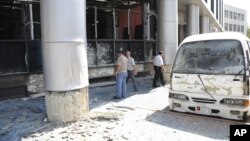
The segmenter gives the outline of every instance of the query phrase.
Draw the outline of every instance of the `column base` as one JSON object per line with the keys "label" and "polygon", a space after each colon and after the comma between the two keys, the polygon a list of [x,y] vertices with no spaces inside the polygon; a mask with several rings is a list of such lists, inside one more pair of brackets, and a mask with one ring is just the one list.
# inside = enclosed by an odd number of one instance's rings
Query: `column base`
{"label": "column base", "polygon": [[52,122],[57,122],[61,123],[74,122],[86,117],[87,114],[89,110],[88,104],[89,105],[88,99],[89,101],[88,92],[88,87],[86,87],[79,90],[68,91],[60,92],[46,92],[46,94],[45,99],[47,112],[48,120]]}

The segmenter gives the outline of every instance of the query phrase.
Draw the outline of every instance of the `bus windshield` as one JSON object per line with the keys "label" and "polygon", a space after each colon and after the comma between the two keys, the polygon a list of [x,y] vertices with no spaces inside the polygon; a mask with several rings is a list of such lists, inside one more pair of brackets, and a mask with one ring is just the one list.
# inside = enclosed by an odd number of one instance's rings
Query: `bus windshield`
{"label": "bus windshield", "polygon": [[239,73],[243,75],[244,71],[240,71],[244,68],[244,64],[243,50],[240,42],[235,40],[209,40],[207,41],[201,41],[186,43],[181,46],[177,54],[173,67],[173,72],[176,73],[204,74],[204,73],[208,74],[237,74]]}

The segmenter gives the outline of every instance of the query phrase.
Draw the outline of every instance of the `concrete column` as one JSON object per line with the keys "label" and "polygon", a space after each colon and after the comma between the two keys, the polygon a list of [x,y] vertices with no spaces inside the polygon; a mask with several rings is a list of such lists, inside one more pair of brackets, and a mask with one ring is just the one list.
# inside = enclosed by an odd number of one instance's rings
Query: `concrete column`
{"label": "concrete column", "polygon": [[85,116],[88,110],[88,68],[87,64],[86,41],[86,0],[41,0],[41,14],[42,36],[43,61],[44,81],[44,85],[46,93],[46,104],[48,119],[54,122],[71,122],[76,121]]}
{"label": "concrete column", "polygon": [[225,12],[224,9],[224,1],[222,0],[222,18],[221,16],[222,20],[222,25],[221,23],[222,27],[224,27],[224,15],[225,17],[224,12]]}
{"label": "concrete column", "polygon": [[45,102],[46,102],[47,114],[49,120],[53,122],[61,122],[65,123],[68,122],[72,122],[77,121],[85,117],[86,117],[88,110],[89,112],[88,101],[89,97],[88,96],[88,89],[86,88],[81,88],[83,89],[68,91],[60,92],[50,91],[46,93]]}
{"label": "concrete column", "polygon": [[201,33],[209,33],[210,24],[209,26],[210,23],[209,18],[208,16],[201,16],[201,25],[200,23],[201,27],[200,25],[201,29]]}
{"label": "concrete column", "polygon": [[180,33],[179,37],[180,39],[179,38],[180,42],[180,43],[185,39],[184,30],[184,25],[180,25],[179,28],[179,35]]}
{"label": "concrete column", "polygon": [[164,51],[165,53],[164,59],[163,59],[167,69],[167,73],[165,74],[165,78],[169,83],[170,77],[169,79],[171,67],[175,57],[178,47],[178,0],[157,0],[158,10],[158,29],[159,49]]}
{"label": "concrete column", "polygon": [[199,6],[197,5],[188,5],[187,8],[187,24],[188,36],[197,34],[201,33],[199,31]]}

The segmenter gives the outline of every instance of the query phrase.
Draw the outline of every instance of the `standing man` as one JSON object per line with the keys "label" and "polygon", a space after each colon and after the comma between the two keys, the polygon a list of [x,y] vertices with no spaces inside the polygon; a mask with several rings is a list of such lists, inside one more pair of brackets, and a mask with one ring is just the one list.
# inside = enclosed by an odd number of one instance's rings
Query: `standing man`
{"label": "standing man", "polygon": [[154,88],[159,87],[157,84],[158,79],[160,79],[161,82],[164,87],[165,83],[165,79],[164,81],[162,70],[166,71],[166,70],[163,65],[163,60],[164,52],[162,51],[160,51],[157,56],[154,57],[154,67],[155,73],[153,81],[153,86]]}
{"label": "standing man", "polygon": [[126,82],[127,84],[128,82],[128,80],[131,79],[132,81],[133,87],[135,92],[136,91],[137,91],[136,81],[135,80],[135,76],[137,73],[136,67],[135,63],[134,58],[131,57],[131,53],[132,52],[128,51],[127,50],[126,55],[128,59],[128,69],[127,67],[128,72],[128,76]]}
{"label": "standing man", "polygon": [[126,96],[127,89],[126,84],[126,79],[128,75],[127,72],[127,65],[128,61],[127,57],[124,56],[121,51],[117,53],[118,57],[115,69],[116,83],[116,96],[112,97],[115,99],[125,98]]}

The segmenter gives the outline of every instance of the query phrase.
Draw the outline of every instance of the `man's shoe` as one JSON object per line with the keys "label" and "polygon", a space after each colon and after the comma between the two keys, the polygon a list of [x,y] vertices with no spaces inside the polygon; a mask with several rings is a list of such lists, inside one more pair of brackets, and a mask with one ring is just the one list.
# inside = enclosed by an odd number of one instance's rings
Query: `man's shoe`
{"label": "man's shoe", "polygon": [[116,96],[114,96],[113,99],[122,99],[120,97]]}

